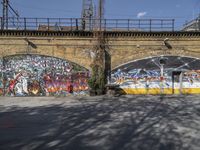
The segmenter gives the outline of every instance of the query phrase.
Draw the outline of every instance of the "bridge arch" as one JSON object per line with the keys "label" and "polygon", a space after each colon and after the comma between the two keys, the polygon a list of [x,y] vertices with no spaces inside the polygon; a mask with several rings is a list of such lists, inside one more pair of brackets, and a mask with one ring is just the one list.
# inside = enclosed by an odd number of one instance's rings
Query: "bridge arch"
{"label": "bridge arch", "polygon": [[155,50],[151,49],[135,50],[134,49],[132,50],[125,50],[124,53],[119,55],[118,53],[113,54],[112,57],[112,70],[124,64],[126,64],[130,62],[139,60],[140,59],[144,59],[149,57],[149,58],[153,57],[168,56],[176,56],[189,57],[200,58],[200,52],[196,50],[191,50],[177,49],[165,50],[167,49],[162,50],[164,49]]}
{"label": "bridge arch", "polygon": [[174,57],[175,59],[178,58],[178,59],[181,58],[188,58],[198,60],[200,60],[200,57],[190,56],[186,55],[188,56],[180,55],[182,56],[178,55],[159,55],[155,56],[149,56],[136,59],[126,62],[117,66],[112,69],[112,72],[120,68],[122,68],[127,65],[129,64],[133,64],[133,63],[148,59],[153,59],[165,57],[164,58],[170,57]]}
{"label": "bridge arch", "polygon": [[0,77],[1,84],[0,85],[0,94],[10,96],[8,95],[19,96],[39,96],[58,95],[79,94],[86,94],[88,89],[87,79],[89,78],[89,71],[85,68],[78,65],[74,63],[60,58],[49,56],[33,54],[19,54],[15,55],[11,55],[3,57],[0,61],[1,70],[0,71],[1,76]]}
{"label": "bridge arch", "polygon": [[[126,93],[131,94],[160,94],[163,92],[164,94],[183,93],[187,94],[200,93],[200,58],[196,57],[176,56],[163,55],[165,56],[153,57],[149,57],[142,59],[135,60],[119,66],[112,70],[112,82],[120,85],[120,86]],[[166,63],[163,65],[159,64],[161,59],[165,59]]]}

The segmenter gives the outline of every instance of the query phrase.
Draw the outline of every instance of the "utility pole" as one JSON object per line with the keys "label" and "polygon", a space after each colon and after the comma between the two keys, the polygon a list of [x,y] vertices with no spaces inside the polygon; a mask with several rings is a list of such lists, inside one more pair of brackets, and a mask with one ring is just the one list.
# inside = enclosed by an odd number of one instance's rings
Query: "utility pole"
{"label": "utility pole", "polygon": [[18,12],[14,10],[12,6],[10,5],[9,0],[4,0],[2,1],[3,9],[2,15],[3,13],[2,22],[2,29],[8,29],[9,21],[9,8],[11,11],[10,12],[14,13],[14,14],[18,19],[19,17],[19,16]]}
{"label": "utility pole", "polygon": [[6,29],[4,28],[8,29],[8,12],[9,0],[3,0],[2,4],[3,6],[3,12],[2,25],[2,29]]}
{"label": "utility pole", "polygon": [[102,26],[102,19],[104,19],[104,0],[99,0],[98,14],[99,24],[99,29],[101,32]]}

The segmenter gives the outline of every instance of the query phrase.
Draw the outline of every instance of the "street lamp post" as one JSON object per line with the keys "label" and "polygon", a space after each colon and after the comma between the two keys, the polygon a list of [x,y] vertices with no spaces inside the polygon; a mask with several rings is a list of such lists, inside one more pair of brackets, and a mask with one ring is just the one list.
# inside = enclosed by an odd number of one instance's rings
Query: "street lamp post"
{"label": "street lamp post", "polygon": [[164,65],[162,63],[160,67],[161,73],[160,72],[161,76],[160,74],[161,87],[161,94],[164,94],[164,82],[163,84],[164,76]]}
{"label": "street lamp post", "polygon": [[164,94],[164,66],[167,62],[167,58],[162,57],[159,59],[160,67],[160,75],[161,89],[161,94]]}

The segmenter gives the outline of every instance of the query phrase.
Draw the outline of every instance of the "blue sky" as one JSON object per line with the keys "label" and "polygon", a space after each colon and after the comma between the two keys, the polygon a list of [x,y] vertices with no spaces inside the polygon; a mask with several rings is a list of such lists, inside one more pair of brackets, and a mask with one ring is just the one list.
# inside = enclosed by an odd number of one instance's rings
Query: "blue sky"
{"label": "blue sky", "polygon": [[[128,18],[132,19],[141,18],[172,18],[176,20],[176,25],[181,27],[181,25],[185,23],[186,20],[190,20],[198,16],[200,12],[200,0],[105,0],[105,18]],[[81,15],[82,4],[82,0],[10,0],[11,4],[19,13],[21,17],[58,17],[63,18],[80,17]],[[2,16],[2,10],[0,14]]]}

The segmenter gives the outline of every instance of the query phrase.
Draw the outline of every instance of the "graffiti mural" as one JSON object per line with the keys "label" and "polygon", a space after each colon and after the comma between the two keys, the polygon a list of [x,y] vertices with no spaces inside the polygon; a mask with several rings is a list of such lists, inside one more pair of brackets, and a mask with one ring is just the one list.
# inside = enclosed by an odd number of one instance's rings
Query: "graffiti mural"
{"label": "graffiti mural", "polygon": [[69,94],[79,95],[80,94],[87,94],[88,88],[87,81],[89,77],[89,73],[86,69],[75,64],[64,60],[52,57],[35,55],[16,55],[14,56],[4,57],[0,62],[1,69],[0,72],[0,94],[7,96],[50,96],[61,95],[65,96]]}
{"label": "graffiti mural", "polygon": [[[125,65],[119,67],[112,71],[112,83],[119,84],[121,89],[123,89],[125,93],[130,94],[162,94],[160,93],[167,94],[180,94],[178,93],[189,94],[200,93],[200,60],[196,58],[192,58],[175,56],[163,56],[157,57],[148,58],[129,63]],[[167,63],[163,65],[163,73],[161,76],[161,70],[162,68],[160,62],[161,58],[165,58]]]}

